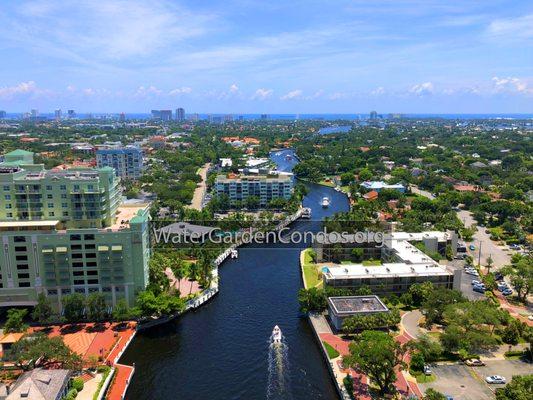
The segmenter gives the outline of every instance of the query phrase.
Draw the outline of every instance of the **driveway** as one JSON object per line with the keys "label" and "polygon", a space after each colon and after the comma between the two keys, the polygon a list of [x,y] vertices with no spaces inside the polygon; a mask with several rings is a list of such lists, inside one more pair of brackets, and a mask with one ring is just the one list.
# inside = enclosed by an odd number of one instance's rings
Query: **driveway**
{"label": "driveway", "polygon": [[435,199],[435,195],[434,197],[433,194],[427,191],[420,189],[416,186],[415,185],[411,185],[410,188],[412,193],[422,196],[426,197],[432,200]]}
{"label": "driveway", "polygon": [[[519,360],[496,360],[494,361],[486,361],[486,366],[473,368],[476,374],[483,380],[488,376],[495,375],[500,375],[505,377],[509,383],[514,375],[524,375],[533,374],[533,365]],[[504,385],[491,385],[492,388],[494,389]]]}
{"label": "driveway", "polygon": [[[493,260],[493,270],[497,270],[506,265],[510,264],[511,256],[511,251],[503,246],[498,246],[495,242],[490,239],[490,235],[484,232],[488,228],[478,226],[472,242],[468,242],[467,247],[471,243],[475,245],[476,249],[472,251],[468,249],[469,254],[474,258],[474,263],[477,264],[479,257],[479,252],[481,248],[481,265],[484,266],[489,256],[491,256]],[[470,227],[476,223],[472,216],[472,212],[465,210],[460,210],[457,214],[466,227]]]}
{"label": "driveway", "polygon": [[452,365],[435,365],[431,367],[437,379],[433,382],[426,384],[419,384],[420,388],[425,392],[430,387],[442,393],[452,397],[456,400],[492,400],[494,397],[492,392],[489,388],[477,375],[472,372],[471,368],[458,364]]}
{"label": "driveway", "polygon": [[422,316],[421,312],[418,310],[414,310],[408,312],[404,314],[401,321],[407,335],[413,338],[418,338],[422,333],[420,330],[418,323]]}

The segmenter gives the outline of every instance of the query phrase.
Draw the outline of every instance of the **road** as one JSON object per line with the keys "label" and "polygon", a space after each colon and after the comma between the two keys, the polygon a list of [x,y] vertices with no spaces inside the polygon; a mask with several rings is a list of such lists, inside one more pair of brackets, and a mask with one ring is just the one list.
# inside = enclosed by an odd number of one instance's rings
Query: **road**
{"label": "road", "polygon": [[190,208],[198,210],[202,210],[202,202],[206,191],[206,187],[207,173],[209,169],[211,164],[207,162],[198,172],[202,180],[198,185],[195,190],[191,204],[189,207]]}
{"label": "road", "polygon": [[435,196],[429,192],[418,188],[417,186],[411,185],[410,188],[412,193],[422,196],[426,197],[432,200],[435,199]]}
{"label": "road", "polygon": [[[467,243],[467,248],[470,243],[474,244],[476,247],[475,251],[468,250],[470,254],[474,259],[474,264],[478,262],[480,247],[481,249],[481,265],[485,265],[489,256],[492,257],[493,265],[496,270],[506,265],[510,264],[511,256],[510,250],[503,246],[498,246],[495,242],[490,239],[490,235],[484,232],[486,228],[477,226],[473,241]],[[477,223],[473,218],[471,212],[466,210],[462,210],[458,212],[458,216],[466,227],[471,227]]]}

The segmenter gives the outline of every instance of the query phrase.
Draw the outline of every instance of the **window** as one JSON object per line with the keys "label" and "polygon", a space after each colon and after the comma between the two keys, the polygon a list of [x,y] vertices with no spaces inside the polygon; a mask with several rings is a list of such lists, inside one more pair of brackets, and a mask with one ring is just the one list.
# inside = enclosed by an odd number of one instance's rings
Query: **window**
{"label": "window", "polygon": [[67,216],[70,214],[67,212],[63,212],[62,215],[66,217]]}
{"label": "window", "polygon": [[83,255],[80,253],[74,253],[73,255],[72,253],[72,258],[75,259],[81,259]]}
{"label": "window", "polygon": [[70,240],[73,241],[77,241],[81,240],[81,235],[79,234],[74,234],[70,235]]}
{"label": "window", "polygon": [[61,198],[64,199],[68,198],[67,197],[67,195],[63,193],[62,195],[61,193]]}
{"label": "window", "polygon": [[97,265],[97,263],[93,261],[89,262],[86,262],[86,266],[89,267],[96,267]]}
{"label": "window", "polygon": [[80,186],[76,184],[74,186],[74,190],[77,191],[80,189]]}
{"label": "window", "polygon": [[26,246],[15,246],[15,251],[25,251],[27,250]]}
{"label": "window", "polygon": [[83,276],[84,274],[84,272],[82,271],[74,271],[73,274],[73,276]]}
{"label": "window", "polygon": [[96,270],[89,270],[91,271],[87,271],[87,275],[90,276],[94,276],[98,275],[98,271]]}
{"label": "window", "polygon": [[85,284],[85,280],[74,280],[74,285],[83,285]]}
{"label": "window", "polygon": [[86,253],[86,258],[96,258],[96,253]]}
{"label": "window", "polygon": [[47,185],[46,188],[46,190],[52,190],[52,186],[51,185]]}
{"label": "window", "polygon": [[7,209],[12,209],[12,204],[11,203],[7,203],[5,207]]}
{"label": "window", "polygon": [[26,287],[30,287],[30,282],[19,282],[18,285],[21,288]]}
{"label": "window", "polygon": [[62,289],[62,294],[66,295],[71,293],[71,289],[65,288],[67,289]]}
{"label": "window", "polygon": [[52,296],[56,296],[58,293],[59,292],[55,289],[50,289],[47,291],[48,295]]}
{"label": "window", "polygon": [[95,187],[91,184],[87,186],[88,190],[93,190],[94,188]]}
{"label": "window", "polygon": [[72,265],[73,268],[81,268],[83,267],[83,263],[81,262],[73,262]]}
{"label": "window", "polygon": [[5,200],[11,200],[11,195],[5,195],[4,198],[5,196]]}
{"label": "window", "polygon": [[28,279],[30,278],[30,274],[28,273],[19,273],[18,275],[18,279]]}
{"label": "window", "polygon": [[60,190],[66,190],[66,185],[60,185]]}
{"label": "window", "polygon": [[48,203],[48,208],[53,208],[54,206],[54,204],[52,203]]}
{"label": "window", "polygon": [[18,264],[17,266],[17,270],[27,270],[29,269],[29,265],[27,264]]}
{"label": "window", "polygon": [[85,294],[85,289],[83,288],[76,288],[75,291],[75,293]]}
{"label": "window", "polygon": [[27,255],[16,255],[16,260],[19,261],[27,261],[28,259]]}
{"label": "window", "polygon": [[49,216],[51,217],[55,216],[55,213],[53,212],[49,212]]}
{"label": "window", "polygon": [[85,247],[86,250],[91,249],[95,249],[96,245],[95,247],[95,244],[86,244]]}
{"label": "window", "polygon": [[6,217],[11,218],[13,217],[13,213],[9,212],[7,214],[6,212]]}
{"label": "window", "polygon": [[53,199],[53,195],[51,194],[47,194],[47,199]]}
{"label": "window", "polygon": [[62,207],[65,208],[69,207],[68,206],[68,203],[62,203]]}
{"label": "window", "polygon": [[103,286],[102,291],[108,293],[106,292],[111,292],[111,287],[104,287]]}
{"label": "window", "polygon": [[10,187],[6,185],[4,185],[3,188],[4,191],[10,191]]}
{"label": "window", "polygon": [[98,284],[99,280],[98,282],[98,279],[89,279],[88,282],[88,284]]}
{"label": "window", "polygon": [[80,250],[82,249],[82,245],[80,244],[74,244],[76,245],[71,245],[71,250]]}
{"label": "window", "polygon": [[95,235],[93,234],[85,234],[84,237],[85,240],[93,240],[95,239]]}

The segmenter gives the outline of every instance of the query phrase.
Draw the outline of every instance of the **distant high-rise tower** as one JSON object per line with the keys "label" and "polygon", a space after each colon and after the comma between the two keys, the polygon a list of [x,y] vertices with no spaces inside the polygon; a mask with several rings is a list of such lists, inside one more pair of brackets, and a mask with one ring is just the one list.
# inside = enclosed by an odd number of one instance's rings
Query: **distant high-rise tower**
{"label": "distant high-rise tower", "polygon": [[268,114],[261,114],[260,118],[262,119],[260,120],[267,120],[268,118]]}
{"label": "distant high-rise tower", "polygon": [[7,114],[6,111],[2,110],[0,110],[0,119],[5,119]]}
{"label": "distant high-rise tower", "polygon": [[175,117],[176,121],[181,122],[185,120],[185,112],[184,108],[177,108],[175,112]]}
{"label": "distant high-rise tower", "polygon": [[161,120],[164,121],[171,121],[172,119],[172,110],[160,110]]}
{"label": "distant high-rise tower", "polygon": [[76,116],[75,110],[71,110],[73,109],[69,110],[68,109],[67,114],[68,118],[71,119],[75,118]]}
{"label": "distant high-rise tower", "polygon": [[125,122],[126,117],[124,112],[123,112],[119,114],[119,121],[121,122]]}
{"label": "distant high-rise tower", "polygon": [[60,120],[62,116],[62,112],[61,109],[56,109],[54,112],[54,116],[55,120]]}
{"label": "distant high-rise tower", "polygon": [[38,117],[39,113],[37,109],[32,109],[31,112],[31,117],[34,118]]}
{"label": "distant high-rise tower", "polygon": [[377,112],[375,111],[371,111],[370,114],[370,120],[376,120],[378,115],[377,116]]}
{"label": "distant high-rise tower", "polygon": [[233,120],[233,115],[229,114],[227,115],[225,115],[224,118],[224,122],[232,122]]}

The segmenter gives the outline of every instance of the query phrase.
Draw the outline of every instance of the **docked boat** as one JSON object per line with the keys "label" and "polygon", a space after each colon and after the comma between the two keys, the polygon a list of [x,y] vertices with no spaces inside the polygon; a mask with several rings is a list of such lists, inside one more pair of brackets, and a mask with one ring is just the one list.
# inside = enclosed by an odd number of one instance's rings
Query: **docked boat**
{"label": "docked boat", "polygon": [[292,160],[292,156],[289,154],[287,154],[285,158],[287,161],[291,161]]}
{"label": "docked boat", "polygon": [[328,208],[331,202],[329,198],[327,197],[323,197],[322,201],[321,202],[322,207],[324,208]]}
{"label": "docked boat", "polygon": [[238,257],[238,251],[235,249],[231,250],[231,251],[230,255],[232,259],[237,259]]}
{"label": "docked boat", "polygon": [[311,209],[309,208],[304,208],[302,209],[301,218],[306,219],[310,219],[311,217]]}
{"label": "docked boat", "polygon": [[272,333],[271,337],[272,343],[281,343],[282,339],[282,336],[281,329],[276,325],[273,330]]}

